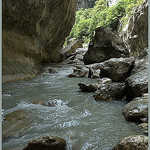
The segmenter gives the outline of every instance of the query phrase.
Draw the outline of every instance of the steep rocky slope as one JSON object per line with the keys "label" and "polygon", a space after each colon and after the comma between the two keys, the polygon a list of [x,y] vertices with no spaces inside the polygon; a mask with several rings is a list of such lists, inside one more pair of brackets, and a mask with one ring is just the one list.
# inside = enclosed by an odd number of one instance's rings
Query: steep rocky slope
{"label": "steep rocky slope", "polygon": [[60,62],[60,52],[62,48],[65,38],[69,34],[72,27],[74,23],[75,17],[75,13],[77,0],[44,0],[46,1],[38,0],[29,0],[25,1],[21,0],[20,1],[14,0],[3,0],[3,9],[2,7],[3,15],[3,74],[3,82],[32,76],[39,72],[39,62]]}
{"label": "steep rocky slope", "polygon": [[96,0],[78,0],[77,3],[77,9],[84,8],[90,8],[94,6]]}
{"label": "steep rocky slope", "polygon": [[129,48],[132,56],[137,56],[139,52],[141,52],[144,48],[148,47],[148,0],[145,0],[143,3],[143,4],[136,8],[133,14],[129,19],[128,22],[123,30],[122,36],[125,42],[128,43]]}

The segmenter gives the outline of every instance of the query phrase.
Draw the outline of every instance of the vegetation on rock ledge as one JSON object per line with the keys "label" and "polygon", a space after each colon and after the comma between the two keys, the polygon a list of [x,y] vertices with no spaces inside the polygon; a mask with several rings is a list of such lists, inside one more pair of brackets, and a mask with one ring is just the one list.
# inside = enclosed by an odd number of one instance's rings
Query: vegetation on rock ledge
{"label": "vegetation on rock ledge", "polygon": [[92,38],[94,34],[95,29],[98,27],[104,27],[109,28],[113,30],[118,30],[119,24],[120,26],[120,30],[124,28],[130,16],[134,11],[136,7],[140,5],[145,0],[120,0],[117,4],[110,7],[108,5],[108,0],[100,0],[96,1],[94,8],[85,9],[81,9],[76,12],[76,21],[72,30],[70,34],[66,39],[65,45],[67,45],[69,41],[69,39],[72,39],[72,37],[75,41],[77,39],[81,39],[85,42],[83,43],[88,43]]}

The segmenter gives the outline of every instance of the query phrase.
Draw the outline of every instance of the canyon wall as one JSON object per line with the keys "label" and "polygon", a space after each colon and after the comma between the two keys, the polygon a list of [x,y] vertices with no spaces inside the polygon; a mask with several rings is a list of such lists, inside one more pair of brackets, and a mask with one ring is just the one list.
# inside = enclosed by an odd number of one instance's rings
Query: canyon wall
{"label": "canyon wall", "polygon": [[145,0],[143,3],[143,4],[136,8],[133,14],[129,19],[128,22],[123,30],[122,35],[123,39],[128,45],[128,47],[130,51],[130,55],[135,56],[137,56],[139,53],[140,52],[144,50],[144,48],[148,47],[148,0]]}
{"label": "canyon wall", "polygon": [[40,62],[59,62],[61,61],[60,57],[60,53],[66,37],[68,36],[73,25],[74,25],[77,0],[33,0],[19,1],[15,0],[3,0],[2,5],[3,21],[2,19],[3,39],[2,43],[3,47],[2,54],[3,62],[2,68],[3,74],[3,82],[14,80],[21,79],[34,76],[40,71]]}

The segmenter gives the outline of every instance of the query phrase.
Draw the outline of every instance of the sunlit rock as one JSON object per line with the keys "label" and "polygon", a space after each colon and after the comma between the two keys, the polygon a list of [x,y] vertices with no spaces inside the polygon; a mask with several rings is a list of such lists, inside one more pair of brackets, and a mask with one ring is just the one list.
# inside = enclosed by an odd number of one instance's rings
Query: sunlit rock
{"label": "sunlit rock", "polygon": [[118,143],[112,150],[148,150],[148,138],[147,136],[139,135],[132,135],[127,137],[126,137],[120,140]]}

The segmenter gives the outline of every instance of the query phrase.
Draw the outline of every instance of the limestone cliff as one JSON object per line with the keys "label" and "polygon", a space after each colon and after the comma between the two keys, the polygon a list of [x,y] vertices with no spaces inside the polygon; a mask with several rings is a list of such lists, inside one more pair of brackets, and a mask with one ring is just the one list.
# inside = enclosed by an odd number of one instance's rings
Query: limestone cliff
{"label": "limestone cliff", "polygon": [[143,3],[143,4],[136,8],[132,16],[130,17],[126,26],[123,30],[123,32],[122,36],[125,42],[128,43],[129,48],[130,50],[130,54],[134,56],[136,56],[140,53],[139,52],[143,51],[144,48],[148,47],[148,0],[145,0]]}
{"label": "limestone cliff", "polygon": [[68,36],[73,25],[75,20],[75,12],[76,8],[77,0],[33,0],[25,0],[27,1],[19,0],[3,0],[2,4],[3,22],[3,57],[3,82],[17,79],[35,75],[39,72],[39,63],[44,62],[60,62],[60,52],[62,48],[66,36]]}

